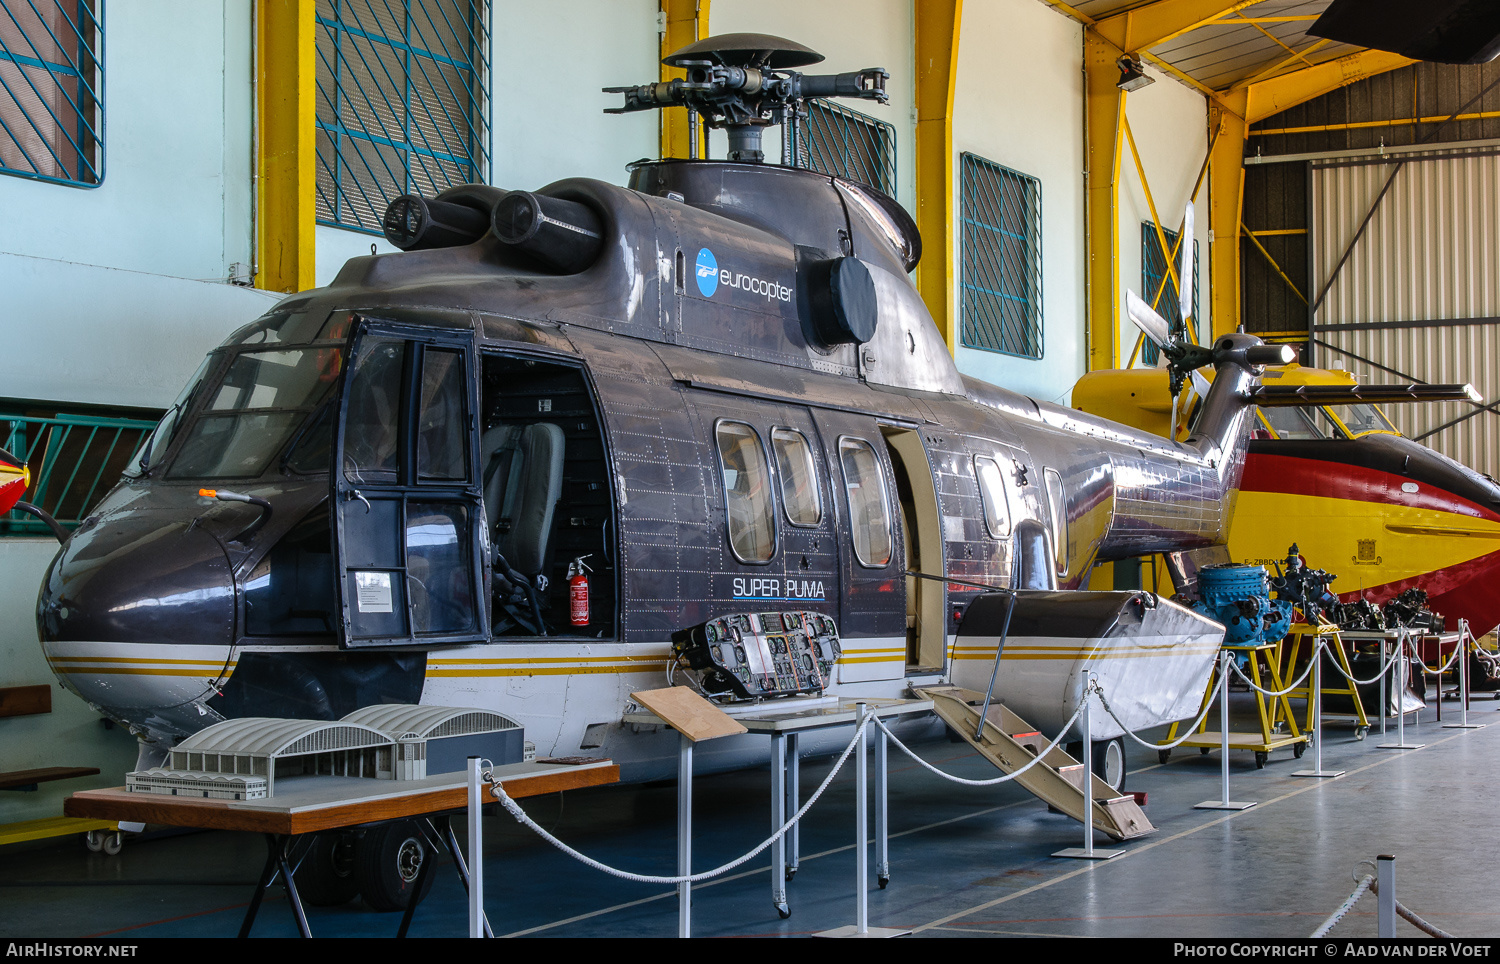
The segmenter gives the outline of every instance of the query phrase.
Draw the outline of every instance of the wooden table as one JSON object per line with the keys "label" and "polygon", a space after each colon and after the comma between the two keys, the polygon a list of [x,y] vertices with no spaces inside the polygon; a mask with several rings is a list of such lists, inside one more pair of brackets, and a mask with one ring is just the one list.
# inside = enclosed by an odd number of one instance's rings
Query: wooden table
{"label": "wooden table", "polygon": [[[276,796],[258,800],[227,800],[125,791],[124,787],[77,792],[64,801],[64,813],[70,816],[196,828],[262,833],[268,841],[268,859],[238,936],[248,936],[266,890],[280,877],[303,937],[312,936],[294,883],[294,869],[315,833],[413,818],[422,819],[432,832],[431,840],[445,846],[452,854],[466,890],[469,883],[446,814],[467,808],[466,774],[458,771],[414,782],[335,777],[307,777],[278,780]],[[494,767],[493,773],[513,799],[613,783],[619,780],[619,767],[610,760],[576,764],[524,763]],[[414,898],[408,904],[397,936],[405,935],[418,900]],[[413,894],[421,894],[432,860],[423,860]]]}

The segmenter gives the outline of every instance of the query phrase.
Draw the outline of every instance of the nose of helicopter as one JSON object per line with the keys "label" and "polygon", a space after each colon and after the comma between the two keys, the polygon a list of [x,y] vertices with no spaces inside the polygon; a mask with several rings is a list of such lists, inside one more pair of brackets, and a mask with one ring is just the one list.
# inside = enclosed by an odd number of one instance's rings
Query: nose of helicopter
{"label": "nose of helicopter", "polygon": [[[115,720],[156,730],[192,731],[212,722],[196,702],[211,694],[228,674],[235,623],[234,586],[231,565],[219,540],[195,522],[145,510],[110,520],[110,525],[84,525],[68,540],[47,573],[38,598],[38,631],[46,658],[62,684]],[[176,722],[165,719],[180,711],[186,719]]]}

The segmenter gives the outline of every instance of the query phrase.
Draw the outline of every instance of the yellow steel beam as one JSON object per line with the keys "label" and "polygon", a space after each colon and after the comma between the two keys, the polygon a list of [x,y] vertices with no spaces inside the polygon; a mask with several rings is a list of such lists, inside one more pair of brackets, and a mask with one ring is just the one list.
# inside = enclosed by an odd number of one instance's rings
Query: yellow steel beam
{"label": "yellow steel beam", "polygon": [[1456,121],[1491,119],[1500,117],[1500,111],[1484,111],[1452,115],[1435,115],[1352,122],[1335,124],[1269,129],[1257,129],[1251,132],[1252,136],[1360,129],[1378,127],[1441,123]]}
{"label": "yellow steel beam", "polygon": [[256,287],[291,293],[315,286],[316,123],[315,114],[315,0],[261,0],[257,5],[257,107],[257,262]]}
{"label": "yellow steel beam", "polygon": [[915,95],[917,111],[915,176],[916,182],[916,220],[923,243],[923,256],[917,270],[917,287],[952,353],[958,342],[954,269],[955,197],[953,167],[953,109],[963,0],[925,0],[915,4]]}
{"label": "yellow steel beam", "polygon": [[[1183,290],[1181,280],[1178,276],[1175,261],[1176,248],[1169,248],[1161,221],[1128,120],[1124,118],[1123,128],[1136,170],[1152,216],[1152,225],[1156,233],[1160,249],[1166,256],[1166,276],[1163,280],[1163,285],[1169,278],[1179,292]],[[1179,236],[1179,242],[1183,239]]]}
{"label": "yellow steel beam", "polygon": [[[663,58],[683,47],[709,35],[708,30],[710,0],[659,0],[664,26],[661,36],[660,53]],[[687,109],[683,108],[671,108],[660,111],[660,156],[664,158],[688,158],[690,139]],[[667,81],[687,76],[684,69],[667,67],[664,63],[660,68],[660,80]],[[698,141],[700,157],[704,149],[704,139],[700,136]]]}
{"label": "yellow steel beam", "polygon": [[1244,116],[1246,93],[1223,95],[1227,105],[1214,101],[1210,103],[1211,142],[1209,167],[1210,281],[1210,306],[1213,338],[1235,331],[1239,325],[1241,305],[1240,292],[1240,258],[1239,241],[1241,226],[1243,189],[1243,157],[1246,138],[1246,123]]}
{"label": "yellow steel beam", "polygon": [[1247,91],[1245,119],[1252,123],[1350,84],[1416,62],[1398,54],[1375,50],[1364,50],[1353,54],[1233,89]]}
{"label": "yellow steel beam", "polygon": [[1249,86],[1272,77],[1281,72],[1283,68],[1298,60],[1309,63],[1306,56],[1331,43],[1328,39],[1320,39],[1299,51],[1294,51],[1293,55],[1282,59],[1258,72],[1242,83],[1243,86]]}
{"label": "yellow steel beam", "polygon": [[1261,0],[1154,0],[1156,1],[1097,21],[1095,25],[1107,37],[1123,27],[1121,45],[1123,49],[1134,52],[1151,48],[1197,28],[1214,22],[1245,7],[1251,6]]}
{"label": "yellow steel beam", "polygon": [[1086,190],[1087,301],[1087,368],[1091,371],[1119,367],[1120,280],[1119,275],[1120,244],[1118,210],[1121,152],[1120,136],[1124,125],[1125,94],[1116,86],[1120,73],[1116,63],[1125,42],[1126,22],[1117,19],[1107,27],[1084,30]]}

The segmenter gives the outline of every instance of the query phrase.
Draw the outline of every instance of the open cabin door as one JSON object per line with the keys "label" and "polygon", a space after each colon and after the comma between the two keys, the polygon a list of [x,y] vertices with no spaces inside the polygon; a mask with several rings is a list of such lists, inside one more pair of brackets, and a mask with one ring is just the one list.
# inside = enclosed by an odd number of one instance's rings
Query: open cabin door
{"label": "open cabin door", "polygon": [[423,645],[486,640],[484,542],[480,484],[476,464],[474,359],[470,333],[412,329],[363,320],[354,333],[341,397],[332,471],[334,544],[342,621],[341,645],[347,648]]}

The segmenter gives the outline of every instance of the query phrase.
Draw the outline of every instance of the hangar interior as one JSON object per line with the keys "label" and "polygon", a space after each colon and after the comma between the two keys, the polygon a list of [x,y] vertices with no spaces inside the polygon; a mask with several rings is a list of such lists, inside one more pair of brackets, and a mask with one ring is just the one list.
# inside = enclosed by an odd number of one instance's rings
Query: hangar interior
{"label": "hangar interior", "polygon": [[[885,99],[809,99],[792,143],[778,123],[763,132],[766,158],[866,185],[897,203],[922,238],[911,280],[958,375],[1038,400],[1057,429],[1072,408],[1188,440],[1152,344],[1130,322],[1126,291],[1138,291],[1199,346],[1239,332],[1297,349],[1302,366],[1346,371],[1362,384],[1474,386],[1480,397],[1373,409],[1357,394],[1292,423],[1253,422],[1256,441],[1303,441],[1324,452],[1371,434],[1422,443],[1440,481],[1469,468],[1461,487],[1408,483],[1422,497],[1392,508],[1340,494],[1319,473],[1406,473],[1413,456],[1397,448],[1293,472],[1284,461],[1247,468],[1224,560],[1270,566],[1301,546],[1308,566],[1339,574],[1334,592],[1407,589],[1438,571],[1427,592],[1484,638],[1500,621],[1489,602],[1500,501],[1487,493],[1500,469],[1495,370],[1500,326],[1500,66],[1434,62],[1309,33],[1330,0],[653,0],[146,0],[0,0],[0,292],[7,346],[0,354],[0,446],[30,466],[24,494],[69,532],[79,528],[190,396],[207,353],[289,295],[333,285],[349,259],[400,253],[384,232],[388,203],[473,183],[529,193],[568,177],[623,187],[641,159],[726,158],[724,130],[692,129],[682,107],[615,114],[624,87],[687,77],[662,58],[707,37],[761,33],[811,47],[829,73],[884,67]],[[1032,798],[919,784],[903,760],[892,780],[893,831],[923,848],[876,895],[876,918],[938,935],[1303,936],[1347,894],[1344,876],[1369,843],[1446,871],[1427,893],[1461,937],[1495,933],[1494,910],[1449,859],[1488,790],[1488,730],[1427,730],[1429,748],[1384,756],[1337,728],[1322,748],[1345,779],[1299,782],[1235,756],[1235,772],[1265,804],[1241,817],[1194,814],[1217,773],[1217,756],[1144,766],[1153,753],[1131,747],[1132,783],[1148,787],[1160,836],[1116,870],[1047,863],[1069,833]],[[36,515],[0,515],[0,778],[58,766],[95,771],[0,794],[0,825],[55,819],[73,792],[119,786],[139,762],[136,736],[57,681],[75,670],[37,645],[38,597],[59,542]],[[227,867],[224,901],[255,880],[259,841],[192,835],[127,841],[123,854],[74,853],[54,839],[0,845],[20,911],[23,890],[44,895],[49,909],[0,915],[6,936],[206,936],[229,919],[190,896],[205,867]],[[552,554],[593,555],[595,606],[630,606],[636,577],[612,555],[610,425],[581,364],[489,354],[473,420],[565,426],[567,475]],[[546,888],[504,900],[529,906],[496,931],[547,936],[667,936],[673,913],[660,894],[571,884],[575,870],[498,815],[493,873],[512,860]],[[891,421],[871,470],[891,474],[902,521],[932,508],[933,528],[886,549],[915,569],[964,542],[937,444]],[[705,888],[704,934],[801,934],[842,923],[848,891],[822,870],[848,857],[838,817],[823,816],[802,845],[820,893],[786,922],[728,886]],[[573,812],[546,798],[537,812],[629,865],[639,836],[670,842],[670,791],[648,785],[573,791]],[[515,671],[509,691],[560,719],[569,703],[668,683],[610,658],[601,642],[568,671]],[[842,682],[899,682],[955,658],[949,600],[933,590],[907,619],[947,629],[887,652],[846,646]],[[1042,588],[1170,592],[1167,560],[1055,550],[1060,568]],[[706,845],[727,854],[763,825],[764,767],[704,778],[699,805],[728,817]],[[156,900],[182,901],[197,924],[166,926],[162,914],[65,908],[73,881],[112,881],[121,901],[143,880],[198,867]],[[88,664],[122,686],[137,672],[222,688],[227,659],[187,646],[135,666],[127,655]],[[851,517],[858,440],[832,416],[796,414],[780,400],[773,442],[838,436]],[[725,433],[752,403],[730,400],[691,415],[716,431],[726,490],[755,480],[748,462],[731,470]],[[806,571],[840,522],[832,507],[783,526]],[[439,646],[426,667],[424,696],[458,707],[480,699],[459,668],[441,669]],[[575,713],[540,755],[590,755],[597,719]],[[1155,381],[1086,404],[1080,378],[1130,368]],[[977,755],[940,737],[920,754],[975,779],[994,773]],[[326,925],[345,935],[383,933],[389,918],[352,910]],[[1162,911],[1151,898],[1161,892],[1221,909]],[[406,372],[450,349],[408,341]],[[462,925],[456,909],[412,932],[453,935]],[[824,774],[831,744],[815,745],[804,782]],[[776,446],[778,480],[793,479],[795,449]],[[1235,693],[1235,720],[1253,726],[1251,694]],[[854,795],[844,776],[829,798],[848,815]],[[1345,933],[1374,935],[1373,917],[1354,915]],[[626,641],[623,614],[595,637]],[[1208,881],[1234,876],[1250,884],[1249,896]],[[553,608],[566,606],[565,578],[552,580]],[[448,880],[431,903],[462,904]],[[1179,278],[1182,248],[1192,248],[1192,278]],[[753,381],[749,361],[720,377]],[[696,564],[683,549],[662,569]],[[153,607],[197,605],[163,594]],[[735,540],[738,564],[759,550]]]}

